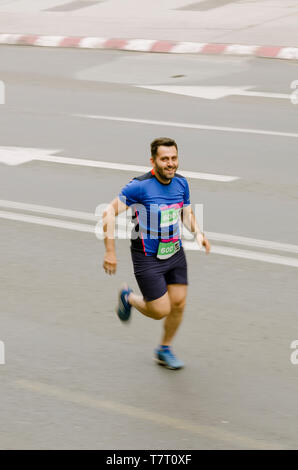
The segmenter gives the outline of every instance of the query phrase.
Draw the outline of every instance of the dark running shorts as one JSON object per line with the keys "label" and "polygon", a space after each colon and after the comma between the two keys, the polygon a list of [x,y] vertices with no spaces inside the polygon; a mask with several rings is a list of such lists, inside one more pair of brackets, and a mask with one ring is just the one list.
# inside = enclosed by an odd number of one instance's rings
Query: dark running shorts
{"label": "dark running shorts", "polygon": [[187,264],[185,254],[182,247],[174,256],[162,261],[154,256],[145,256],[145,254],[137,251],[131,250],[131,254],[134,268],[134,273],[139,287],[143,295],[145,301],[150,301],[158,299],[167,292],[167,285],[172,284],[181,284],[186,285],[188,284],[187,273]]}

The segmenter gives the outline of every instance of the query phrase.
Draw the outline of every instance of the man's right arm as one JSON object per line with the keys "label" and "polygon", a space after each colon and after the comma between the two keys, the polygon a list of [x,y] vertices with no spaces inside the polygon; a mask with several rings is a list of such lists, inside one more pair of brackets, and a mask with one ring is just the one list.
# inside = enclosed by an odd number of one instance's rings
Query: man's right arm
{"label": "man's right arm", "polygon": [[105,249],[106,251],[104,257],[103,268],[107,274],[115,274],[117,266],[116,252],[115,247],[115,218],[121,213],[127,210],[128,206],[117,197],[111,202],[103,214],[103,228]]}

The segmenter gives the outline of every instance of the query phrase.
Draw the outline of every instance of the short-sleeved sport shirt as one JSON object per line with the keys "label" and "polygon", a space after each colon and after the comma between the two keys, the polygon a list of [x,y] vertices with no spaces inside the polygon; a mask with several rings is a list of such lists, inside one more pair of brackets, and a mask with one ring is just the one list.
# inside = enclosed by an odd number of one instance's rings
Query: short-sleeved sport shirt
{"label": "short-sleeved sport shirt", "polygon": [[176,173],[174,177],[169,184],[163,184],[155,177],[154,170],[151,171],[130,181],[121,191],[118,198],[127,205],[132,207],[132,220],[134,224],[131,237],[131,248],[135,251],[141,251],[147,256],[153,256],[157,254],[159,242],[179,241],[181,247],[180,230],[180,212],[183,206],[190,205],[189,185],[186,178]]}

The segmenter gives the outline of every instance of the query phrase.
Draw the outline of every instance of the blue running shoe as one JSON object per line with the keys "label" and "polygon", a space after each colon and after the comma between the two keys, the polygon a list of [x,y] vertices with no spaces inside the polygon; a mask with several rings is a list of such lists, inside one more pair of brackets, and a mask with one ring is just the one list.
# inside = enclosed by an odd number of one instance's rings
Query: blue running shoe
{"label": "blue running shoe", "polygon": [[124,322],[129,320],[130,318],[131,312],[131,308],[132,308],[128,301],[128,297],[132,290],[125,284],[126,285],[122,285],[119,291],[118,301],[118,305],[116,309],[116,311],[120,320]]}
{"label": "blue running shoe", "polygon": [[159,347],[159,348],[155,350],[155,356],[154,358],[157,362],[159,364],[166,367],[166,368],[174,370],[176,369],[180,369],[184,367],[184,363],[177,358],[172,352],[170,347],[164,348]]}

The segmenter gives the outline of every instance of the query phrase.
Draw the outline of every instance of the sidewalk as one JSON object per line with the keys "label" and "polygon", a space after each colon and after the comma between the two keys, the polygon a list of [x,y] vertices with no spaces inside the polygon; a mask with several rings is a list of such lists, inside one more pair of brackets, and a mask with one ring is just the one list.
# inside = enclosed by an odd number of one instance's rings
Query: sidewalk
{"label": "sidewalk", "polygon": [[[230,53],[233,49],[237,54],[248,53],[263,56],[260,51],[265,49],[270,52],[268,48],[239,48],[239,46],[276,46],[273,54],[264,56],[284,58],[298,58],[298,0],[243,0],[237,1],[207,0],[65,0],[0,0],[0,43],[6,43],[84,47],[88,47],[86,41],[81,45],[80,38],[100,38],[98,47],[93,40],[93,47],[112,48],[129,50],[129,39],[143,39],[152,41],[141,41],[135,50],[152,50],[151,46],[166,40],[166,48],[156,46],[157,52],[181,52]],[[61,42],[54,40],[54,44],[44,43],[35,36],[60,36]],[[172,46],[179,46],[181,42],[199,43],[199,47],[189,47],[172,50]],[[14,34],[26,36],[26,40],[15,36],[9,36],[5,34]],[[121,42],[106,41],[116,38],[126,40]],[[286,53],[282,51],[282,47],[292,48]],[[227,51],[227,45],[234,46]],[[141,43],[148,45],[142,49]],[[284,57],[278,57],[281,52]],[[212,47],[216,44],[221,47]],[[29,37],[33,36],[31,43]]]}

